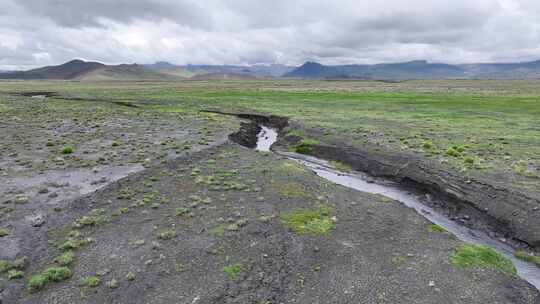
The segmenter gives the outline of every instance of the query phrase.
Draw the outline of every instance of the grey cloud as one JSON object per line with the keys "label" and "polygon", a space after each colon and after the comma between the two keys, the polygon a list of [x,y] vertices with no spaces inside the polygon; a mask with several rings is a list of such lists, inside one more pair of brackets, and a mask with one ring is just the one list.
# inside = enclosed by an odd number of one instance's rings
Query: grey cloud
{"label": "grey cloud", "polygon": [[163,59],[176,63],[239,64],[272,63],[299,64],[306,60],[318,60],[327,64],[391,62],[418,59],[443,62],[512,61],[540,59],[540,3],[535,0],[387,0],[383,1],[349,0],[282,0],[264,1],[242,0],[113,0],[84,1],[80,0],[4,0],[3,9],[0,13],[0,68],[27,68],[50,64],[57,64],[75,58],[97,60],[109,63],[132,62],[145,63]]}
{"label": "grey cloud", "polygon": [[138,20],[149,20],[158,21],[164,19],[176,20],[180,23],[197,27],[207,28],[212,26],[212,22],[201,3],[201,1],[177,1],[155,0],[141,0],[137,1],[131,0],[94,0],[90,1],[84,0],[26,0],[17,2],[30,13],[36,15],[49,18],[61,26],[70,27],[97,26],[102,26],[101,19],[107,19],[119,22],[128,23]]}

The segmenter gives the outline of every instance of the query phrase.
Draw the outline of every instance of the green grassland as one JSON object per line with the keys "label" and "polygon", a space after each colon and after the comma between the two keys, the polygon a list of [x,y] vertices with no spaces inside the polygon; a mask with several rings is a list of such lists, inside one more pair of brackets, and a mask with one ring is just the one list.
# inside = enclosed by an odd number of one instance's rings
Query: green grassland
{"label": "green grassland", "polygon": [[[12,82],[0,83],[0,92],[8,92],[28,90],[43,90],[59,92],[60,96],[94,99],[129,101],[143,105],[146,110],[161,113],[189,113],[204,109],[258,112],[286,116],[310,129],[318,130],[323,136],[319,140],[323,142],[341,142],[354,146],[359,146],[418,154],[463,172],[467,175],[487,175],[504,184],[538,192],[540,169],[540,81],[412,81],[397,83],[354,81],[268,81],[200,81],[170,82],[119,82],[97,83],[62,82]],[[0,110],[8,107],[0,98]]]}

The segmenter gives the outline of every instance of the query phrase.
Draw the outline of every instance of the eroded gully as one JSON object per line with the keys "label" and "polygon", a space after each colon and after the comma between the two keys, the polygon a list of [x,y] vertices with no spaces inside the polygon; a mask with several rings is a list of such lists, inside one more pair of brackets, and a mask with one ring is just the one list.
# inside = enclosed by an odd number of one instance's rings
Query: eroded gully
{"label": "eroded gully", "polygon": [[[396,183],[379,179],[374,179],[361,172],[355,172],[347,173],[341,172],[332,167],[327,161],[313,157],[291,152],[274,152],[298,162],[311,170],[321,177],[333,183],[337,184],[360,191],[375,194],[379,194],[392,199],[398,201],[411,208],[431,222],[445,229],[462,241],[472,244],[488,246],[511,260],[515,266],[519,277],[525,280],[540,290],[540,269],[530,263],[525,262],[514,257],[514,249],[508,245],[487,235],[486,233],[463,226],[451,220],[436,210],[428,206],[424,201],[426,199],[424,195],[411,193]],[[270,151],[270,147],[277,141],[278,136],[278,132],[274,129],[265,126],[261,126],[261,130],[257,136],[257,142],[255,150],[262,151]]]}

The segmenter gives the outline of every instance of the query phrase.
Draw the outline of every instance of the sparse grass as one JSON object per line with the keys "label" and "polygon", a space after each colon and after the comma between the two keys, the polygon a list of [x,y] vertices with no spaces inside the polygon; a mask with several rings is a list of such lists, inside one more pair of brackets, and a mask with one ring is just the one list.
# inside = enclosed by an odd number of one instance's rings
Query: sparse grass
{"label": "sparse grass", "polygon": [[224,225],[219,225],[210,229],[209,232],[212,235],[216,237],[223,237],[225,233],[225,229]]}
{"label": "sparse grass", "polygon": [[511,261],[494,250],[486,246],[476,245],[471,245],[467,244],[456,248],[450,258],[451,263],[455,266],[461,268],[491,268],[514,276],[517,273],[515,268]]}
{"label": "sparse grass", "polygon": [[236,278],[238,274],[241,270],[241,264],[239,263],[235,263],[224,267],[223,270],[231,280],[237,279]]}
{"label": "sparse grass", "polygon": [[116,279],[112,279],[106,282],[106,286],[110,289],[115,289],[119,287],[119,284],[117,280]]}
{"label": "sparse grass", "polygon": [[536,266],[540,268],[540,256],[533,255],[523,251],[516,251],[514,254],[515,257],[519,259],[523,260],[527,262],[535,264]]}
{"label": "sparse grass", "polygon": [[300,234],[310,233],[311,234],[325,234],[334,228],[334,223],[330,217],[330,208],[326,206],[320,206],[314,209],[297,209],[287,213],[282,214],[280,217],[282,222],[293,231]]}
{"label": "sparse grass", "polygon": [[100,278],[96,276],[88,276],[80,279],[79,284],[79,286],[84,287],[97,287],[100,283]]}
{"label": "sparse grass", "polygon": [[280,195],[281,196],[285,198],[302,198],[309,197],[309,193],[306,190],[304,186],[298,183],[296,183],[291,182],[279,186],[277,191]]}
{"label": "sparse grass", "polygon": [[165,230],[163,230],[158,233],[158,239],[165,240],[169,240],[175,238],[177,234],[176,231],[169,229]]}
{"label": "sparse grass", "polygon": [[428,224],[428,229],[430,232],[439,233],[448,233],[448,231],[440,226],[435,224],[430,224],[429,226]]}
{"label": "sparse grass", "polygon": [[333,167],[339,171],[344,172],[351,172],[352,170],[351,166],[348,165],[338,161],[329,161],[329,164]]}
{"label": "sparse grass", "polygon": [[9,231],[8,230],[4,228],[0,228],[0,237],[4,237],[9,235]]}
{"label": "sparse grass", "polygon": [[187,208],[179,207],[181,208],[176,208],[175,212],[176,216],[184,216],[189,214],[190,212],[191,211]]}

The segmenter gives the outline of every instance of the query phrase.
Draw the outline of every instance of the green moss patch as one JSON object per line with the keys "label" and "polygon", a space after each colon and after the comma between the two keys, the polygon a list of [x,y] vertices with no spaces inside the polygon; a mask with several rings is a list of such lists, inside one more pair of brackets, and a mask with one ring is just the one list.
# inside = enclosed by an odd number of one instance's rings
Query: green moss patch
{"label": "green moss patch", "polygon": [[326,206],[321,206],[315,209],[297,209],[287,213],[285,213],[280,216],[281,222],[295,232],[301,234],[309,233],[310,234],[325,234],[334,228],[334,223],[330,216],[331,209]]}
{"label": "green moss patch", "polygon": [[476,245],[464,245],[454,250],[450,260],[454,266],[461,268],[492,268],[508,274],[514,275],[517,273],[516,269],[511,261],[494,250],[486,246]]}

